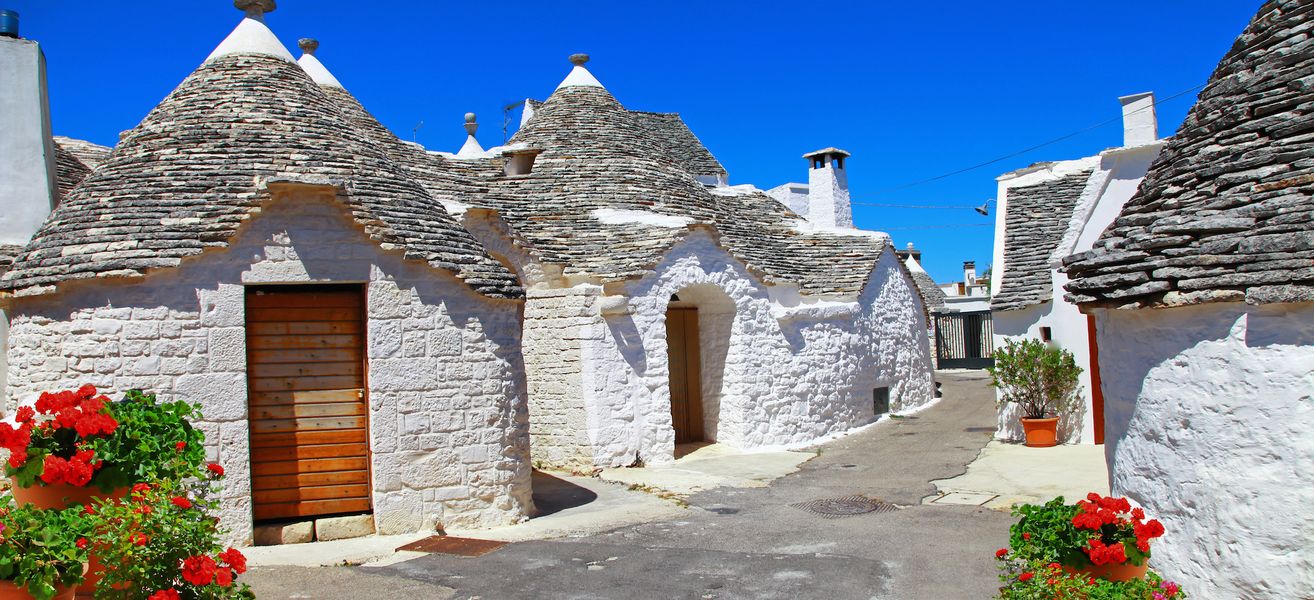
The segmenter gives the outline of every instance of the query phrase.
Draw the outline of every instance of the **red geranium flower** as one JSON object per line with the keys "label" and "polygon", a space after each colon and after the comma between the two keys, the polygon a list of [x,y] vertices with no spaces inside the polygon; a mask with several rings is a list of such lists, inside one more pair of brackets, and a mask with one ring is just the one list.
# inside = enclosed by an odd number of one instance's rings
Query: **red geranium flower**
{"label": "red geranium flower", "polygon": [[182,441],[180,441],[175,443],[175,449],[178,451],[182,451],[186,446],[186,442]]}
{"label": "red geranium flower", "polygon": [[230,547],[225,551],[219,554],[220,560],[230,566],[236,573],[240,574],[244,573],[247,569],[246,559],[242,553],[236,549]]}
{"label": "red geranium flower", "polygon": [[1005,548],[1000,548],[1000,549],[996,551],[995,555],[997,558],[1001,558],[1007,555],[1009,549]]}
{"label": "red geranium flower", "polygon": [[195,585],[209,585],[214,579],[216,568],[216,564],[214,560],[208,556],[200,555],[202,556],[194,556],[184,559],[182,566],[182,576],[186,581]]}
{"label": "red geranium flower", "polygon": [[181,600],[179,593],[174,588],[170,588],[165,590],[160,590],[148,597],[148,600]]}
{"label": "red geranium flower", "polygon": [[216,463],[211,463],[207,465],[207,469],[216,476],[222,477],[224,474],[224,470],[222,466]]}
{"label": "red geranium flower", "polygon": [[16,420],[20,423],[24,423],[32,420],[35,416],[35,412],[31,406],[21,406],[16,413]]}
{"label": "red geranium flower", "polygon": [[149,484],[145,483],[137,483],[132,486],[131,491],[133,495],[138,495],[147,492],[150,488]]}
{"label": "red geranium flower", "polygon": [[1019,581],[1024,582],[1028,581],[1034,577],[1034,574],[1031,572],[1025,572],[1019,576]]}
{"label": "red geranium flower", "polygon": [[218,568],[215,572],[215,583],[221,587],[228,587],[232,585],[233,579],[233,571],[228,568]]}
{"label": "red geranium flower", "polygon": [[145,546],[149,542],[149,538],[146,534],[136,533],[129,536],[129,541],[135,545],[140,546]]}
{"label": "red geranium flower", "polygon": [[84,537],[80,537],[76,542],[77,548],[82,549],[87,548],[88,544],[88,539]]}
{"label": "red geranium flower", "polygon": [[177,496],[171,499],[172,504],[180,508],[185,509],[189,509],[193,506],[191,502],[188,498],[181,496]]}

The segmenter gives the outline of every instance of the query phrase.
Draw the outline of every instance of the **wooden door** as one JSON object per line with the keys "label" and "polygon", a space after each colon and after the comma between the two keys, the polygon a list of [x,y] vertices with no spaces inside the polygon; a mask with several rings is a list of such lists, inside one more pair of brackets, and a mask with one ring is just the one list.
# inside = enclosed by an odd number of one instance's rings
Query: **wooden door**
{"label": "wooden door", "polygon": [[365,512],[371,509],[368,437],[363,286],[273,286],[248,288],[246,299],[250,442],[254,519],[261,520]]}
{"label": "wooden door", "polygon": [[693,307],[669,306],[667,313],[667,331],[672,419],[677,444],[702,441],[704,437],[701,398],[701,370],[699,346],[698,311]]}

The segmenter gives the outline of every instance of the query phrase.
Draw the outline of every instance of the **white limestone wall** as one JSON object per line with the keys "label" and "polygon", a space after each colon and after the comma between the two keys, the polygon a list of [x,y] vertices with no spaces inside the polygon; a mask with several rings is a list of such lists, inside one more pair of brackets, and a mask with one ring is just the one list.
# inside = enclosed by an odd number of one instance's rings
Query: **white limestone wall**
{"label": "white limestone wall", "polygon": [[524,360],[528,385],[529,420],[533,462],[565,468],[589,469],[593,466],[588,418],[585,407],[583,381],[582,347],[599,318],[596,303],[601,288],[581,286],[562,290],[530,290],[525,307],[523,331]]}
{"label": "white limestone wall", "polygon": [[1314,492],[1314,336],[1314,304],[1251,307],[1235,302],[1156,310],[1104,310],[1096,313],[1106,411],[1106,451],[1113,493],[1130,497],[1163,522],[1168,533],[1155,544],[1150,566],[1178,581],[1197,598],[1306,598],[1314,588]]}
{"label": "white limestone wall", "polygon": [[801,444],[872,421],[874,387],[891,386],[891,410],[898,411],[919,407],[933,398],[932,368],[923,312],[913,284],[900,267],[892,250],[886,252],[875,269],[868,286],[857,302],[834,302],[788,307],[773,301],[770,291],[704,232],[695,232],[667,253],[651,275],[626,286],[627,312],[597,319],[582,348],[584,397],[595,461],[599,465],[653,464],[673,460],[674,436],[671,421],[665,314],[672,293],[700,307],[704,409],[708,437],[742,449]]}
{"label": "white limestone wall", "polygon": [[116,398],[132,387],[201,404],[207,421],[201,424],[211,454],[228,472],[221,513],[233,543],[250,543],[252,528],[248,445],[244,285],[279,283],[362,283],[367,285],[369,418],[375,522],[380,533],[416,531],[441,523],[447,526],[494,526],[522,520],[531,509],[528,429],[520,348],[520,304],[483,298],[448,274],[380,249],[343,216],[344,208],[335,202],[296,197],[275,202],[246,226],[230,246],[138,280],[74,285],[58,296],[17,299],[12,313],[9,388],[12,397],[30,404],[41,391],[92,383]]}

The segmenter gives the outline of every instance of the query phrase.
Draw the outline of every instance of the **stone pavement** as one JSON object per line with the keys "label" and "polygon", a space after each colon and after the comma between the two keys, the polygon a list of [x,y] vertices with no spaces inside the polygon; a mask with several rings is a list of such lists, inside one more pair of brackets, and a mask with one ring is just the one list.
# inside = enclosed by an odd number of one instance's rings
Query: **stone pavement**
{"label": "stone pavement", "polygon": [[[246,576],[261,598],[354,598],[401,594],[396,598],[533,598],[537,599],[646,598],[745,599],[749,598],[902,599],[989,598],[997,587],[992,551],[1005,543],[1011,518],[1004,512],[979,506],[924,504],[924,500],[940,496],[934,482],[962,475],[990,440],[995,425],[993,396],[982,373],[940,373],[945,398],[920,414],[889,420],[816,448],[820,455],[764,488],[719,487],[690,495],[670,513],[598,532],[582,530],[556,539],[518,542],[476,559],[442,555],[394,556],[369,567],[256,567]],[[841,518],[825,518],[790,505],[858,494],[899,506],[894,510]],[[564,509],[544,519],[583,508]]]}
{"label": "stone pavement", "polygon": [[1103,445],[1066,445],[1049,448],[1031,448],[1023,445],[991,441],[968,467],[966,473],[957,477],[933,481],[941,495],[928,498],[927,503],[941,503],[968,495],[990,497],[983,506],[1004,510],[1018,504],[1044,502],[1061,495],[1069,502],[1085,497],[1089,491],[1109,495],[1109,483]]}

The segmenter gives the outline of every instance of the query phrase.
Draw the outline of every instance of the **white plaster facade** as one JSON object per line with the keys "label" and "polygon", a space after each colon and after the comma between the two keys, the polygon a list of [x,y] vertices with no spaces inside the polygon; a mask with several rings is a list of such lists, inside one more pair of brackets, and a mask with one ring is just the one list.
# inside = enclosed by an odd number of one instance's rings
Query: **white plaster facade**
{"label": "white plaster facade", "polygon": [[1164,523],[1167,534],[1154,548],[1151,566],[1199,598],[1307,598],[1314,586],[1314,497],[1314,395],[1314,305],[1307,303],[1256,307],[1238,303],[1215,303],[1170,309],[1096,310],[1106,412],[1106,453],[1114,495],[1127,495]]}
{"label": "white plaster facade", "polygon": [[54,295],[13,298],[9,393],[21,403],[32,403],[40,392],[92,383],[114,398],[133,388],[201,404],[206,420],[201,425],[211,454],[227,471],[220,515],[234,544],[249,544],[252,536],[249,465],[244,287],[256,284],[358,283],[366,287],[369,422],[373,511],[377,532],[388,534],[430,529],[436,524],[467,527],[497,526],[522,520],[532,511],[526,395],[520,344],[521,303],[481,297],[451,275],[378,247],[344,214],[345,206],[321,195],[286,194],[269,203],[226,247],[186,261],[182,266],[134,280],[75,282]]}
{"label": "white plaster facade", "polygon": [[911,410],[931,401],[934,394],[929,343],[919,296],[892,249],[887,247],[860,297],[848,300],[804,301],[793,291],[764,285],[705,231],[695,230],[667,253],[649,276],[613,288],[585,283],[562,289],[530,289],[525,314],[525,343],[534,460],[574,466],[614,466],[670,462],[674,458],[675,440],[672,422],[665,317],[672,294],[698,307],[705,438],[742,449],[804,445],[874,420],[873,388],[889,386],[891,412]]}
{"label": "white plaster facade", "polygon": [[[1052,299],[1017,310],[997,310],[992,313],[995,348],[1001,347],[1006,340],[1024,338],[1043,339],[1041,328],[1049,328],[1051,345],[1071,352],[1081,369],[1079,393],[1081,401],[1076,410],[1060,415],[1058,436],[1061,443],[1095,443],[1092,373],[1088,317],[1074,304],[1063,299],[1067,275],[1059,271],[1063,258],[1092,248],[1101,233],[1111,224],[1134,193],[1165,142],[1154,140],[1150,133],[1150,141],[1138,145],[1107,150],[1097,155],[1074,160],[1046,163],[1004,175],[998,179],[997,210],[993,261],[992,296],[998,293],[1005,271],[1004,250],[1009,189],[1035,185],[1088,170],[1092,171],[1076,203],[1061,241],[1049,258]],[[1123,98],[1135,100],[1135,110],[1124,109],[1128,140],[1143,141],[1147,127],[1153,129],[1153,95],[1140,94]],[[1006,405],[999,410],[996,438],[1009,441],[1024,441],[1019,412],[1017,405]],[[1149,99],[1149,125],[1145,123],[1145,98]]]}

